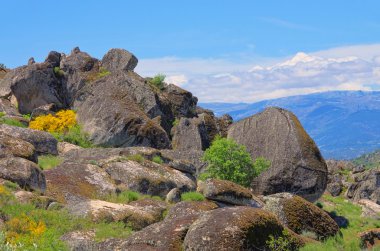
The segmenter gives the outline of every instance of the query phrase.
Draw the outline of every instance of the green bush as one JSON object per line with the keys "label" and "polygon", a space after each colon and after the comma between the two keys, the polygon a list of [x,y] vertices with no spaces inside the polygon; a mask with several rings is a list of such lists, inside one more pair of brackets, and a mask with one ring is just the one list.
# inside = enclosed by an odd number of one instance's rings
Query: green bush
{"label": "green bush", "polygon": [[153,78],[149,80],[149,83],[160,90],[162,90],[164,87],[164,81],[166,77],[165,75],[161,74],[157,74],[157,75],[153,77]]}
{"label": "green bush", "polygon": [[90,148],[94,146],[90,140],[89,141],[89,136],[87,133],[83,132],[81,126],[77,125],[76,125],[72,127],[66,132],[58,133],[55,132],[51,134],[60,142],[64,141],[73,144],[77,145],[84,148]]}
{"label": "green bush", "polygon": [[204,198],[203,194],[196,192],[186,192],[181,194],[181,200],[184,201],[203,201],[205,200],[205,196]]}
{"label": "green bush", "polygon": [[173,121],[172,125],[173,127],[179,125],[180,120],[177,118]]}
{"label": "green bush", "polygon": [[54,67],[54,69],[53,70],[56,77],[60,77],[59,78],[64,76],[64,71],[59,68],[61,67]]}
{"label": "green bush", "polygon": [[61,164],[62,160],[62,159],[57,156],[49,155],[43,155],[38,157],[38,163],[39,167],[43,170],[46,170],[51,169]]}
{"label": "green bush", "polygon": [[163,159],[159,156],[157,156],[157,155],[153,157],[152,162],[159,164],[163,164],[164,163]]}
{"label": "green bush", "polygon": [[213,142],[210,148],[205,151],[203,158],[208,164],[205,173],[200,176],[201,179],[210,177],[225,180],[229,180],[243,186],[249,186],[253,178],[258,176],[261,172],[265,170],[270,166],[270,162],[260,157],[253,162],[249,154],[246,150],[245,146],[237,144],[236,142],[231,139],[222,138],[218,136]]}

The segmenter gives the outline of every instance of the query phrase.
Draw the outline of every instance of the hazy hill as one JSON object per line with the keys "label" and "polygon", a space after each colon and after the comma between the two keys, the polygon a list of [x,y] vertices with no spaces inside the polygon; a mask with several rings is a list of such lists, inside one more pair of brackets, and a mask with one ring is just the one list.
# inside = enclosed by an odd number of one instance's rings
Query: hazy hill
{"label": "hazy hill", "polygon": [[265,107],[272,106],[277,106],[291,110],[298,116],[305,128],[319,146],[325,158],[346,159],[355,158],[365,153],[373,151],[380,148],[380,92],[346,91],[335,91],[306,95],[302,95],[263,101],[251,104],[239,103],[240,104],[220,103],[202,103],[201,106],[212,110],[218,115],[225,113],[229,113],[236,121],[262,111]]}

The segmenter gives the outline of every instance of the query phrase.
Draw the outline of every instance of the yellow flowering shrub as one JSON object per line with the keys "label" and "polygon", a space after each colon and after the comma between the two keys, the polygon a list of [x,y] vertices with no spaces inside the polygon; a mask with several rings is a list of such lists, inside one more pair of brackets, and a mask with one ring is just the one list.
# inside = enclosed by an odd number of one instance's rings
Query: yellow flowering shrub
{"label": "yellow flowering shrub", "polygon": [[20,216],[13,218],[6,222],[6,238],[7,242],[12,243],[14,244],[18,242],[20,238],[22,238],[26,237],[31,240],[33,240],[40,237],[46,230],[46,225],[41,221],[37,222],[32,219],[24,214]]}
{"label": "yellow flowering shrub", "polygon": [[53,115],[52,114],[44,115],[39,116],[29,123],[29,128],[37,130],[45,131],[53,133],[58,133],[66,131],[71,128],[75,126],[77,124],[76,119],[76,115],[75,111],[71,110],[62,110]]}

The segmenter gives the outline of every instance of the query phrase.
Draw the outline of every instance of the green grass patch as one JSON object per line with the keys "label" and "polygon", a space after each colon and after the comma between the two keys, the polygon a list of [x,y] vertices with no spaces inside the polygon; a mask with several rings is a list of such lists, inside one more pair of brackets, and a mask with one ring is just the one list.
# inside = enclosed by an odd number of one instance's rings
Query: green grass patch
{"label": "green grass patch", "polygon": [[130,155],[126,157],[127,160],[134,161],[140,163],[144,162],[145,158],[140,154],[132,154],[134,155]]}
{"label": "green grass patch", "polygon": [[76,125],[72,127],[66,132],[62,133],[52,133],[52,134],[57,140],[61,142],[64,141],[73,144],[77,145],[84,148],[90,148],[94,147],[93,143],[89,140],[89,135],[82,130],[81,126],[77,125]]}
{"label": "green grass patch", "polygon": [[126,204],[139,199],[142,197],[140,193],[133,191],[128,190],[124,191],[120,192],[122,193],[108,195],[102,198],[104,200],[109,202]]}
{"label": "green grass patch", "polygon": [[164,163],[163,159],[159,156],[155,155],[157,156],[155,156],[152,158],[152,162],[159,164],[163,164]]}
{"label": "green grass patch", "polygon": [[181,201],[203,201],[205,200],[205,196],[204,198],[203,194],[196,192],[186,192],[181,194]]}
{"label": "green grass patch", "polygon": [[57,66],[56,68],[55,66],[53,70],[56,77],[60,78],[64,76],[64,71],[60,69],[61,68]]}
{"label": "green grass patch", "polygon": [[320,203],[323,203],[323,209],[331,213],[347,218],[349,222],[348,228],[341,228],[341,235],[337,235],[334,237],[332,237],[323,242],[315,244],[309,244],[302,248],[301,247],[301,251],[326,251],[324,250],[330,251],[353,250],[351,251],[361,250],[360,245],[360,241],[357,235],[358,233],[372,228],[376,228],[380,227],[380,221],[374,219],[362,217],[361,216],[362,211],[360,206],[352,204],[351,202],[342,197],[333,197],[330,195],[324,195],[321,199]]}
{"label": "green grass patch", "polygon": [[43,155],[38,157],[38,163],[39,167],[43,170],[46,170],[54,168],[60,164],[62,163],[62,159],[57,156],[49,155]]}
{"label": "green grass patch", "polygon": [[159,90],[163,90],[164,88],[164,81],[166,77],[166,75],[162,74],[158,74],[156,75],[148,81],[150,85]]}
{"label": "green grass patch", "polygon": [[10,118],[6,118],[2,117],[0,119],[0,124],[4,124],[8,125],[13,126],[24,128],[28,128],[26,127],[28,126],[19,121],[15,119]]}

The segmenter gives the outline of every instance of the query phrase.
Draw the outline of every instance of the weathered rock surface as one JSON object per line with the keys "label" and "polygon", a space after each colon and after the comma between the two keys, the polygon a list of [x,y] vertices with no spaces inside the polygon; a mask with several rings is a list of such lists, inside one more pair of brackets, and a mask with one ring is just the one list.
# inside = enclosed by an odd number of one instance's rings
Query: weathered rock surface
{"label": "weathered rock surface", "polygon": [[44,192],[46,188],[45,176],[44,175],[36,164],[28,160],[22,158],[16,157],[6,157],[4,158],[0,158],[0,178],[14,182],[18,184],[21,188],[33,190],[40,192]]}
{"label": "weathered rock surface", "polygon": [[228,132],[228,137],[234,139],[237,143],[245,145],[253,158],[263,157],[271,161],[271,167],[253,180],[252,187],[255,193],[267,195],[282,192],[290,192],[301,196],[310,201],[314,201],[320,197],[326,188],[327,182],[327,169],[326,164],[320,153],[319,149],[303,128],[296,116],[292,113],[283,109],[271,107],[260,113],[238,122],[232,125]]}
{"label": "weathered rock surface", "polygon": [[17,110],[8,99],[2,98],[0,98],[0,112],[2,112],[6,114],[7,115],[16,116],[20,116],[19,112]]}
{"label": "weathered rock surface", "polygon": [[216,203],[209,201],[182,201],[172,206],[169,210],[167,215],[165,219],[171,219],[184,217],[189,216],[199,216],[203,214],[205,212],[218,208],[218,206]]}
{"label": "weathered rock surface", "polygon": [[[195,168],[197,174],[201,173],[204,168],[206,167],[206,163],[202,161],[202,157],[204,153],[203,151],[197,150],[179,151],[181,150],[169,150],[165,149],[160,151],[162,156],[166,158],[192,164]],[[191,173],[193,172],[191,169]],[[171,167],[175,168],[174,166]],[[183,171],[185,170],[180,170]]]}
{"label": "weathered rock surface", "polygon": [[[90,134],[90,137],[94,143],[107,146],[149,146],[157,148],[167,148],[171,145],[168,136],[163,128],[157,123],[149,118],[146,113],[141,107],[146,107],[145,101],[151,99],[146,97],[150,94],[154,97],[154,94],[138,75],[132,72],[118,72],[95,81],[81,90],[74,102],[73,107],[77,112],[77,119],[83,126],[84,130]],[[104,92],[104,86],[107,86],[107,92]]]}
{"label": "weathered rock surface", "polygon": [[166,196],[165,201],[169,203],[177,203],[181,201],[181,191],[177,188],[173,188],[173,189],[169,191],[169,192]]}
{"label": "weathered rock surface", "polygon": [[138,60],[134,55],[126,50],[122,49],[110,49],[104,56],[102,60],[102,66],[104,67],[108,70],[112,72],[121,71],[133,71],[136,66],[137,66]]}
{"label": "weathered rock surface", "polygon": [[346,196],[351,199],[355,201],[359,201],[361,199],[367,199],[371,200],[380,205],[380,168],[375,168],[377,169],[372,169],[353,175],[354,181],[350,186],[347,191]]}
{"label": "weathered rock surface", "polygon": [[149,198],[143,198],[145,199],[140,199],[136,201],[133,201],[128,204],[129,205],[136,207],[142,208],[144,212],[149,212],[157,221],[162,219],[165,211],[167,210],[168,206],[166,202],[155,199]]}
{"label": "weathered rock surface", "polygon": [[225,180],[211,179],[207,179],[205,182],[198,181],[198,186],[197,190],[202,193],[208,199],[216,201],[233,205],[248,206],[259,208],[261,208],[264,204],[258,197],[254,196],[250,190],[230,181]]}
{"label": "weathered rock surface", "polygon": [[37,157],[35,153],[35,149],[33,145],[28,142],[12,136],[0,132],[0,157],[11,156],[19,157],[27,159],[33,161],[33,162],[37,162]]}
{"label": "weathered rock surface", "polygon": [[365,217],[369,217],[373,218],[378,219],[380,220],[380,205],[370,200],[366,199],[361,199],[357,202],[362,208],[362,216]]}
{"label": "weathered rock surface", "polygon": [[197,150],[205,150],[210,144],[207,133],[206,127],[204,121],[200,118],[181,118],[177,126],[173,127],[172,132],[173,137],[172,142],[173,149],[180,151]]}
{"label": "weathered rock surface", "polygon": [[117,162],[111,162],[102,166],[106,171],[117,183],[124,184],[128,189],[140,192],[141,193],[162,196],[164,199],[171,189],[178,188],[182,191],[186,191],[195,190],[195,183],[192,177],[172,168],[154,163],[149,161],[145,161],[141,163],[129,160],[124,160]]}
{"label": "weathered rock surface", "polygon": [[67,142],[58,142],[57,146],[58,154],[61,155],[62,155],[72,150],[76,150],[81,149],[81,147]]}
{"label": "weathered rock surface", "polygon": [[76,203],[76,201],[87,199],[91,199],[109,194],[116,193],[116,186],[107,173],[99,167],[95,165],[63,162],[63,163],[54,169],[43,171],[46,177],[47,189],[46,194],[51,197],[62,203]]}
{"label": "weathered rock surface", "polygon": [[299,234],[303,231],[307,231],[315,233],[321,239],[327,238],[333,236],[339,232],[339,228],[335,221],[324,211],[311,203],[298,196],[287,193],[280,193],[278,194],[270,195],[264,197],[265,205],[263,209],[272,212],[279,218],[281,222],[295,232]]}
{"label": "weathered rock surface", "polygon": [[[183,250],[182,246],[183,240],[191,224],[195,221],[197,217],[191,216],[184,216],[186,217],[181,217],[156,223],[149,226],[140,231],[133,234],[128,239],[124,240],[111,239],[104,242],[100,243],[99,248],[103,250],[119,250],[148,251],[152,250],[159,251],[174,251]],[[204,250],[203,248],[198,250]]]}
{"label": "weathered rock surface", "polygon": [[155,218],[149,211],[145,211],[144,208],[125,204],[121,204],[108,202],[99,200],[86,200],[78,203],[72,204],[68,206],[69,212],[75,216],[86,217],[91,217],[95,221],[122,221],[126,224],[130,224],[133,228],[138,230],[143,228],[160,220],[162,218]]}
{"label": "weathered rock surface", "polygon": [[49,133],[41,131],[34,130],[27,128],[23,128],[1,124],[0,127],[0,133],[12,136],[12,137],[21,139],[30,143],[33,145],[37,154],[49,154],[56,155],[58,154],[57,145],[57,140]]}
{"label": "weathered rock surface", "polygon": [[95,231],[91,230],[87,230],[89,231],[75,231],[67,233],[60,238],[60,239],[66,243],[71,251],[100,251],[95,240]]}
{"label": "weathered rock surface", "polygon": [[269,238],[269,235],[277,236],[281,236],[284,228],[274,215],[259,209],[248,207],[227,207],[213,210],[204,214],[192,224],[184,240],[184,250],[264,250],[266,247],[266,242]]}
{"label": "weathered rock surface", "polygon": [[372,229],[359,233],[358,236],[360,238],[361,242],[361,246],[363,249],[367,249],[369,250],[373,248],[373,247],[380,246],[380,228],[375,228],[377,229]]}

